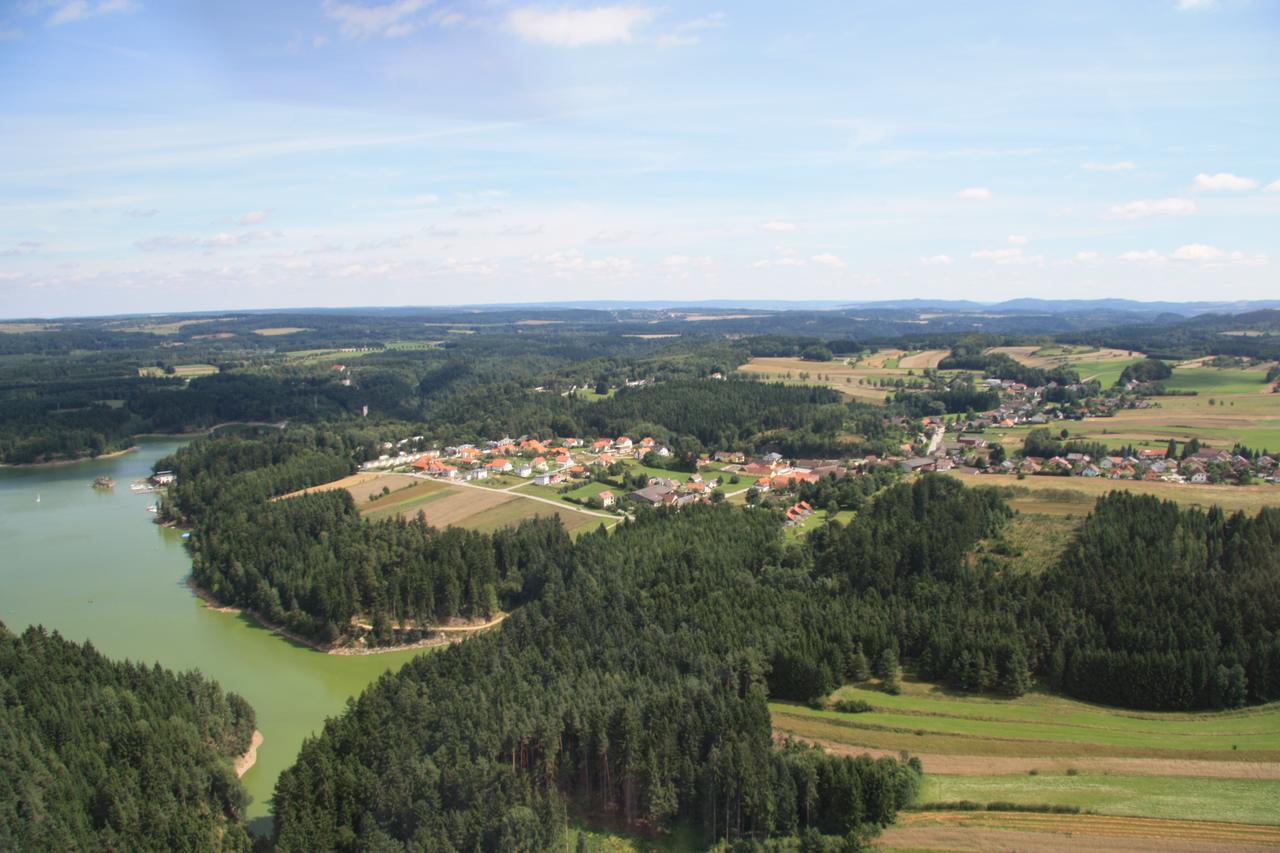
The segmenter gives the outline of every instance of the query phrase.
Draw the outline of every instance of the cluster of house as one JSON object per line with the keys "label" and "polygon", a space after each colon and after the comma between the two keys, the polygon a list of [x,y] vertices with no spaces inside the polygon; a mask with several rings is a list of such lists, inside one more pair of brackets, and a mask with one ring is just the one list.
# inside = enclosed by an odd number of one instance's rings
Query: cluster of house
{"label": "cluster of house", "polygon": [[1182,459],[1167,459],[1165,449],[1140,449],[1135,455],[1092,458],[1087,454],[1073,453],[1048,458],[1028,457],[1018,462],[1006,461],[992,470],[1028,474],[1035,474],[1202,484],[1238,482],[1243,479],[1256,478],[1280,483],[1280,470],[1275,459],[1266,455],[1252,459],[1220,449],[1202,449]]}
{"label": "cluster of house", "polygon": [[438,478],[471,481],[509,473],[545,486],[588,475],[593,467],[606,468],[626,458],[640,459],[652,452],[663,458],[669,456],[671,451],[649,436],[635,441],[625,436],[611,439],[603,438],[589,442],[573,437],[546,441],[530,436],[513,439],[508,437],[479,444],[462,444],[422,450],[405,449],[405,445],[418,446],[423,440],[423,436],[414,436],[395,443],[386,442],[378,459],[365,462],[361,467],[366,470],[385,469],[408,466],[420,473]]}
{"label": "cluster of house", "polygon": [[813,514],[814,510],[808,502],[804,501],[800,501],[786,509],[786,522],[787,526],[796,526],[801,524]]}
{"label": "cluster of house", "polygon": [[[960,422],[957,427],[966,432],[979,431],[989,428],[1007,428],[1023,425],[1043,425],[1066,418],[1061,409],[1048,407],[1045,400],[1046,390],[1058,387],[1056,383],[1041,387],[994,378],[981,381],[981,387],[1000,392],[1001,404],[989,412],[981,413]],[[1089,387],[1082,385],[1069,385],[1064,390],[1076,392],[1080,399],[1072,414],[1086,417],[1107,417],[1124,408],[1146,409],[1152,405],[1149,400],[1125,398],[1112,394],[1102,397],[1088,397]]]}
{"label": "cluster of house", "polygon": [[719,478],[704,479],[701,474],[694,473],[683,483],[678,480],[660,477],[650,477],[646,486],[631,492],[627,495],[628,499],[634,502],[651,506],[674,506],[678,507],[709,500],[712,493],[720,484]]}

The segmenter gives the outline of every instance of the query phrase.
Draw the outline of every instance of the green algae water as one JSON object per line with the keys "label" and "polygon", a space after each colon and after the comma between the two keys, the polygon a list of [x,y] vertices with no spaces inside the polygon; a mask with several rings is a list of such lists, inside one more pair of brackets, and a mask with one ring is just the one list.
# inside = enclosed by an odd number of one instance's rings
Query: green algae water
{"label": "green algae water", "polygon": [[[46,468],[0,470],[0,618],[12,632],[36,623],[76,641],[89,640],[107,656],[161,664],[174,670],[197,669],[250,701],[257,712],[257,725],[264,737],[255,765],[242,779],[253,799],[248,816],[255,831],[266,829],[270,798],[279,773],[293,762],[304,738],[320,729],[325,718],[341,711],[346,701],[387,670],[396,669],[416,654],[411,651],[359,657],[330,656],[280,639],[244,616],[206,609],[185,584],[191,566],[179,532],[159,527],[147,509],[156,496],[131,492],[128,484],[151,473],[151,463],[181,447],[181,441],[147,441],[135,452],[117,458]],[[117,480],[114,491],[92,489],[93,479],[105,475]]]}

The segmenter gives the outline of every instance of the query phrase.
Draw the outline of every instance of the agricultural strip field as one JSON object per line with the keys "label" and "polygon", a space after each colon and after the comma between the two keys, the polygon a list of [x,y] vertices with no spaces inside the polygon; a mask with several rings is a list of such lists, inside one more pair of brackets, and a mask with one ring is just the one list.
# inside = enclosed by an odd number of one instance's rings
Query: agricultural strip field
{"label": "agricultural strip field", "polygon": [[950,354],[950,349],[935,349],[916,352],[900,357],[898,361],[898,367],[910,369],[937,368],[942,359]]}
{"label": "agricultural strip field", "polygon": [[174,376],[182,378],[192,378],[220,373],[219,368],[211,364],[190,364],[186,365],[175,365],[173,374],[168,374],[161,368],[153,366],[139,368],[139,377],[154,377],[163,378],[167,376]]}
{"label": "agricultural strip field", "polygon": [[609,524],[610,520],[568,507],[561,508],[523,497],[515,493],[477,488],[419,479],[416,485],[390,494],[368,503],[357,503],[365,517],[376,519],[397,516],[415,519],[420,511],[429,525],[437,527],[456,526],[483,532],[491,532],[500,528],[518,525],[521,521],[538,516],[557,515],[569,532],[593,529],[601,522]]}
{"label": "agricultural strip field", "polygon": [[881,850],[1003,851],[1012,850],[1040,853],[1065,850],[1098,853],[1134,853],[1158,848],[1165,853],[1200,853],[1204,851],[1257,851],[1280,848],[1280,828],[1223,822],[1092,815],[1070,815],[994,812],[925,811],[900,813],[896,824],[888,828],[876,843]]}
{"label": "agricultural strip field", "polygon": [[1280,485],[1241,486],[1173,483],[1076,477],[1033,476],[1020,480],[1011,475],[993,475],[967,474],[951,471],[947,475],[953,476],[970,486],[989,486],[1010,487],[1027,490],[1027,495],[1017,495],[1010,504],[1022,512],[1052,515],[1085,515],[1091,511],[1096,500],[1112,491],[1127,491],[1139,494],[1149,494],[1187,506],[1198,506],[1204,509],[1217,505],[1228,511],[1242,511],[1253,513],[1266,506],[1280,506]]}
{"label": "agricultural strip field", "polygon": [[[1202,840],[1229,850],[1239,843],[1280,843],[1280,709],[1280,703],[1230,712],[1183,714],[1127,711],[1037,692],[1015,699],[957,693],[926,683],[906,679],[901,695],[893,696],[868,686],[845,686],[832,699],[859,699],[873,706],[868,713],[850,714],[785,703],[770,703],[775,731],[817,744],[835,754],[896,756],[904,750],[921,759],[926,777],[919,801],[922,811],[904,813],[879,841],[881,849],[1060,849],[1069,832],[1087,835],[1090,841],[1077,849],[1106,849],[1107,837],[1155,840],[1197,838],[1198,822],[1213,822]],[[937,805],[965,801],[978,804],[1007,803],[1028,808],[1057,806],[1097,812],[1086,815],[938,810]]]}
{"label": "agricultural strip field", "polygon": [[267,337],[288,335],[308,331],[312,331],[312,329],[301,327],[266,327],[253,330],[254,334]]}

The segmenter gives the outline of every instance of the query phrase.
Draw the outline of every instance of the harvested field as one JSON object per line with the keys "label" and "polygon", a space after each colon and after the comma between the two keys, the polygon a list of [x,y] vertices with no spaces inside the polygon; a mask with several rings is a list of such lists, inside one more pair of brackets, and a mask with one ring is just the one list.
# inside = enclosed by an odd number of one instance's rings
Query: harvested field
{"label": "harvested field", "polygon": [[172,376],[182,378],[192,378],[220,373],[219,368],[211,364],[187,364],[187,365],[175,365],[173,374],[167,374],[162,368],[154,366],[139,368],[138,373],[140,377],[152,377],[163,378],[167,376]]}
{"label": "harvested field", "polygon": [[[765,357],[754,358],[737,369],[743,372],[756,375],[763,379],[791,384],[818,385],[828,387],[851,399],[874,404],[883,404],[886,395],[893,393],[894,388],[880,388],[877,383],[882,380],[908,379],[910,367],[898,366],[898,360],[904,353],[898,350],[885,350],[852,366],[840,359],[829,362],[806,361],[799,358]],[[916,357],[923,358],[928,353],[919,353]],[[917,374],[924,368],[915,368]],[[938,349],[930,353],[943,353]]]}
{"label": "harvested field", "polygon": [[265,327],[253,330],[255,334],[262,336],[281,336],[293,334],[306,331],[312,331],[312,329],[301,327]]}
{"label": "harvested field", "polygon": [[380,494],[384,487],[389,488],[394,493],[424,481],[418,478],[403,474],[394,474],[382,472],[360,472],[331,482],[290,493],[282,497],[287,498],[299,495],[341,489],[347,490],[359,507],[368,502],[371,495]]}
{"label": "harvested field", "polygon": [[901,812],[896,825],[886,830],[876,843],[883,849],[970,851],[1016,850],[1037,853],[1064,850],[1113,851],[1128,853],[1158,848],[1167,853],[1189,853],[1193,851],[1274,849],[1280,846],[1280,828],[1213,821],[1180,820],[1092,815],[1062,815],[1004,812],[937,812]]}
{"label": "harvested field", "polygon": [[898,367],[910,369],[937,368],[941,360],[950,354],[950,350],[944,349],[936,349],[917,352],[901,357],[898,362]]}

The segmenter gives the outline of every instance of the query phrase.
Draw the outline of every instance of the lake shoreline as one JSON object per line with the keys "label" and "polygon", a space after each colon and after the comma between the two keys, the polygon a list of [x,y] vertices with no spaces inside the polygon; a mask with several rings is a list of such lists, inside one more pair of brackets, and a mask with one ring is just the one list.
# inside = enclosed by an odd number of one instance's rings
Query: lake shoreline
{"label": "lake shoreline", "polygon": [[0,468],[19,469],[36,469],[51,468],[88,462],[106,460],[121,457],[139,450],[140,445],[133,445],[127,448],[94,456],[85,456],[72,459],[61,459],[31,463],[0,463]]}
{"label": "lake shoreline", "polygon": [[443,627],[434,629],[437,635],[413,642],[384,646],[339,646],[323,644],[309,639],[279,624],[273,622],[255,610],[222,604],[210,592],[199,586],[192,574],[186,577],[186,584],[208,609],[218,613],[246,616],[267,630],[283,638],[317,652],[334,656],[369,656],[399,652],[428,649],[458,643],[473,635],[485,632],[501,624],[509,614],[503,613],[496,618],[480,625],[461,627]]}
{"label": "lake shoreline", "polygon": [[264,741],[264,737],[260,730],[255,729],[252,735],[251,744],[243,754],[235,758],[233,766],[238,778],[242,778],[256,763],[258,750]]}

